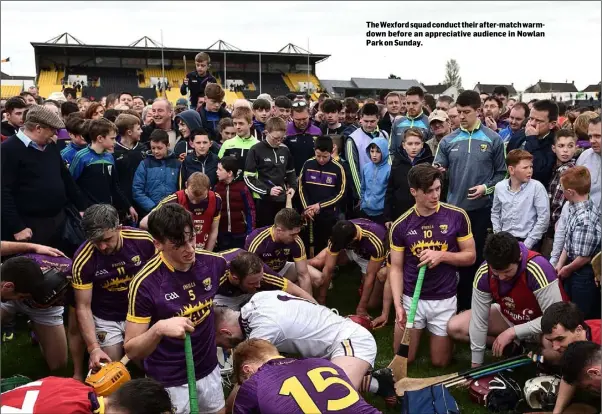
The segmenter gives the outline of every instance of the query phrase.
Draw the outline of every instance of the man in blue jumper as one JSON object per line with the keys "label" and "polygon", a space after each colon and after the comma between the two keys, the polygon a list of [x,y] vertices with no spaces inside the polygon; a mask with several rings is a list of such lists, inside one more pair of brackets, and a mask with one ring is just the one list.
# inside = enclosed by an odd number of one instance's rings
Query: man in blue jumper
{"label": "man in blue jumper", "polygon": [[421,87],[415,86],[408,89],[406,93],[406,116],[394,122],[391,132],[390,147],[391,156],[395,156],[396,153],[400,153],[401,143],[402,143],[405,130],[412,127],[418,128],[422,130],[425,141],[429,140],[432,135],[429,128],[428,116],[423,111],[424,92]]}

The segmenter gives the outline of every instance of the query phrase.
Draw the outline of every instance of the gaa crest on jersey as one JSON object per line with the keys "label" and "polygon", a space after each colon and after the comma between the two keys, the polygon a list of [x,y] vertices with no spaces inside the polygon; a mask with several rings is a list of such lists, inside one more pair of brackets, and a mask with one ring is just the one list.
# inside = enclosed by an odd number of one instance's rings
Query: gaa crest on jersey
{"label": "gaa crest on jersey", "polygon": [[440,231],[443,234],[447,234],[448,230],[448,225],[446,224],[441,224],[439,225]]}
{"label": "gaa crest on jersey", "polygon": [[98,331],[96,334],[97,338],[99,342],[100,343],[104,343],[107,335],[107,332],[103,331]]}
{"label": "gaa crest on jersey", "polygon": [[203,281],[203,285],[205,290],[207,291],[211,290],[212,286],[211,282],[211,278],[205,278]]}
{"label": "gaa crest on jersey", "polygon": [[481,152],[485,152],[487,150],[488,146],[487,144],[480,144],[480,148]]}
{"label": "gaa crest on jersey", "polygon": [[515,305],[514,300],[510,297],[505,297],[501,299],[503,302],[505,307],[509,310],[513,310],[515,309]]}

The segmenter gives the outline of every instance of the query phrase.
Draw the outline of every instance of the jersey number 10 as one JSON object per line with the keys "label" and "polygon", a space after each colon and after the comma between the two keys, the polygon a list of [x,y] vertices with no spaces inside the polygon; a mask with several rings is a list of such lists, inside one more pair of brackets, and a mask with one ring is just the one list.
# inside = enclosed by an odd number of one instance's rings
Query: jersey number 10
{"label": "jersey number 10", "polygon": [[[359,401],[359,396],[352,386],[338,376],[337,372],[334,368],[326,367],[320,367],[308,371],[307,375],[318,393],[324,392],[330,385],[339,384],[347,388],[349,392],[347,396],[336,400],[328,400],[327,405],[327,410],[335,412],[349,407]],[[303,413],[319,413],[320,410],[310,396],[297,377],[293,376],[285,380],[282,385],[279,394],[285,396],[292,396],[295,401]],[[324,378],[322,373],[329,373],[337,377]]]}

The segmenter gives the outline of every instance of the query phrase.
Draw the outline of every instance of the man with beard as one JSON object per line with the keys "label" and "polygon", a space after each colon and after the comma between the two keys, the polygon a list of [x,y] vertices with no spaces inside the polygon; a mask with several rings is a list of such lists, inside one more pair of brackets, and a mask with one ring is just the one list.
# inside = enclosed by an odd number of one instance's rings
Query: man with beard
{"label": "man with beard", "polygon": [[391,131],[390,150],[392,157],[395,157],[397,152],[399,152],[403,138],[405,130],[412,127],[415,127],[423,130],[423,133],[426,140],[430,139],[431,135],[429,128],[428,116],[423,111],[424,93],[421,87],[410,87],[406,93],[406,105],[407,111],[406,115],[394,123]]}
{"label": "man with beard", "polygon": [[483,104],[484,120],[487,127],[496,132],[498,132],[503,129],[507,126],[507,122],[500,118],[502,109],[502,101],[495,97],[488,97]]}

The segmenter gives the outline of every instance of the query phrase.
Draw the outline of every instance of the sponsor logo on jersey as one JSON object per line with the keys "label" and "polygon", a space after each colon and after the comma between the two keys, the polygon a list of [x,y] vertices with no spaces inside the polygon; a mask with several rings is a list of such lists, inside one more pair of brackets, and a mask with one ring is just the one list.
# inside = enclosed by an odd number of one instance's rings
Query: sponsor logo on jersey
{"label": "sponsor logo on jersey", "polygon": [[179,295],[176,294],[178,293],[172,292],[165,294],[165,300],[167,301],[174,300],[179,298]]}
{"label": "sponsor logo on jersey", "polygon": [[515,309],[515,305],[514,300],[510,297],[505,297],[501,299],[503,302],[505,307],[509,310],[513,310]]}
{"label": "sponsor logo on jersey", "polygon": [[104,269],[101,269],[95,272],[95,276],[105,275],[108,274],[108,271]]}
{"label": "sponsor logo on jersey", "polygon": [[416,230],[410,230],[407,234],[407,236],[414,236],[418,234]]}
{"label": "sponsor logo on jersey", "polygon": [[114,263],[110,266],[113,268],[121,267],[126,265],[126,264],[123,260],[122,262]]}

